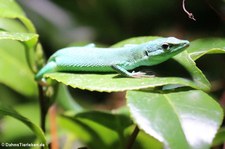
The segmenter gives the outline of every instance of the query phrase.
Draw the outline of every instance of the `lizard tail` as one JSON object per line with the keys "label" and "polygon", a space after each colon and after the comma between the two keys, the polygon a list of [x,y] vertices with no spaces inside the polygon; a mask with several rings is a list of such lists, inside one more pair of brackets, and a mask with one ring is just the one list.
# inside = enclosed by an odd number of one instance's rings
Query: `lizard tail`
{"label": "lizard tail", "polygon": [[44,74],[52,72],[56,72],[57,70],[57,64],[54,62],[50,62],[46,64],[35,76],[35,80],[38,81],[39,81],[43,78]]}

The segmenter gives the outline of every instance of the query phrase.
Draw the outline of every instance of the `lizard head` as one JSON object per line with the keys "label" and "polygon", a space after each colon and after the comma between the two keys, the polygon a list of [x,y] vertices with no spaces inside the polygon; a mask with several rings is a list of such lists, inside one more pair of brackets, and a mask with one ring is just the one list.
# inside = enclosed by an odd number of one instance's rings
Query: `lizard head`
{"label": "lizard head", "polygon": [[151,63],[153,64],[157,64],[167,60],[168,59],[183,51],[185,48],[189,46],[189,41],[185,40],[181,40],[173,37],[169,37],[167,38],[160,38],[149,42],[145,44],[144,53],[144,55],[148,57],[149,61],[153,62]]}

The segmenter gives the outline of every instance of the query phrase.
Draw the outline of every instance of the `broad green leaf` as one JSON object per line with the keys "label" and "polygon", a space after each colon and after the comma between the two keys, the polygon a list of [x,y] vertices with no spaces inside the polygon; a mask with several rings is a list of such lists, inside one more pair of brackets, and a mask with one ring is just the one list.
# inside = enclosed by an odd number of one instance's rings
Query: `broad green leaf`
{"label": "broad green leaf", "polygon": [[24,63],[13,57],[6,52],[4,50],[0,49],[0,69],[1,73],[0,78],[0,82],[12,88],[18,92],[24,95],[28,96],[32,96],[36,94],[37,92],[37,86],[35,82],[33,77],[33,73],[29,70],[27,65],[24,65]]}
{"label": "broad green leaf", "polygon": [[40,140],[40,143],[42,143],[46,146],[43,148],[47,149],[48,148],[46,139],[44,134],[40,127],[39,127],[35,124],[33,123],[28,119],[24,117],[12,109],[13,108],[8,109],[10,108],[6,108],[2,105],[0,105],[0,115],[13,117],[14,118],[22,122],[23,123],[33,131]]}
{"label": "broad green leaf", "polygon": [[85,90],[104,92],[114,92],[130,90],[136,90],[140,89],[153,88],[157,86],[161,86],[169,84],[180,84],[185,86],[189,86],[193,88],[198,88],[196,89],[200,88],[191,81],[186,79],[173,77],[167,77],[163,78],[163,77],[142,78],[132,78],[120,77],[119,75],[115,74],[85,74],[65,73],[50,73],[45,75],[45,77],[50,78],[57,81],[70,86],[74,88],[87,89]]}
{"label": "broad green leaf", "polygon": [[16,0],[0,0],[0,17],[3,18],[17,19],[21,20],[26,27],[29,31],[30,32],[34,33],[36,32],[34,27],[30,20],[26,17],[24,12],[23,11],[15,1]]}
{"label": "broad green leaf", "polygon": [[131,122],[129,118],[123,115],[113,114],[102,112],[95,111],[91,111],[89,112],[84,112],[74,115],[76,116],[70,115],[66,115],[61,118],[61,122],[59,123],[63,126],[61,127],[67,128],[70,132],[74,132],[74,135],[78,137],[80,139],[91,148],[104,148],[111,149],[116,148],[120,149],[124,148],[125,138],[124,139],[124,134],[125,128],[126,128],[131,125]]}
{"label": "broad green leaf", "polygon": [[[33,47],[36,43],[38,38],[38,34],[28,33],[16,33],[0,32],[0,63],[0,70],[2,73],[2,75],[0,75],[0,82],[12,88],[18,92],[27,96],[32,96],[36,94],[36,84],[33,77],[33,74],[29,68],[27,64],[26,56],[25,56],[29,49],[26,49]],[[22,46],[17,42],[15,41],[18,41],[22,43],[27,46]]]}
{"label": "broad green leaf", "polygon": [[200,149],[204,149],[209,148],[216,133],[219,127],[222,122],[223,116],[223,112],[219,104],[215,102],[212,98],[205,93],[199,90],[193,90],[191,91],[187,91],[172,93],[155,93],[136,91],[128,91],[127,98],[127,102],[130,109],[131,114],[136,124],[143,130],[148,134],[156,138],[160,141],[164,143],[164,146],[173,149],[187,149],[191,148]]}
{"label": "broad green leaf", "polygon": [[191,42],[190,47],[188,47],[187,51],[192,59],[195,60],[196,60],[202,56],[206,54],[210,54],[225,53],[225,38],[207,38],[203,39],[198,39]]}

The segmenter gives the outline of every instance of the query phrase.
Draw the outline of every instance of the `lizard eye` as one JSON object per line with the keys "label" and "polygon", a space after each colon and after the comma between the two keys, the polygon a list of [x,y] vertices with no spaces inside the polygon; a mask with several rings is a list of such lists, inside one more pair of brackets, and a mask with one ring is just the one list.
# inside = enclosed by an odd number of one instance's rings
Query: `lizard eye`
{"label": "lizard eye", "polygon": [[171,46],[167,43],[166,43],[162,44],[163,51],[164,50],[168,50],[170,47]]}

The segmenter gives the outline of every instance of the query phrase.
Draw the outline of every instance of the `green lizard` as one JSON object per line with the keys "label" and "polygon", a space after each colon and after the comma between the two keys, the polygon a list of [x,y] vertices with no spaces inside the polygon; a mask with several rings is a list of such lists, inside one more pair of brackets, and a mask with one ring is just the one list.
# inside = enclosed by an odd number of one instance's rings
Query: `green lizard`
{"label": "green lizard", "polygon": [[36,74],[35,79],[39,81],[43,78],[44,74],[54,72],[66,71],[75,72],[117,72],[123,76],[132,77],[138,77],[145,76],[145,73],[139,72],[130,72],[127,70],[131,70],[139,66],[148,66],[155,65],[161,63],[165,61],[184,50],[189,44],[189,41],[185,40],[181,40],[173,37],[166,38],[161,38],[150,41],[142,44],[134,45],[125,45],[124,47],[116,48],[98,48],[93,44],[88,45],[83,47],[72,47],[64,48],[54,53],[49,59],[47,64]]}

